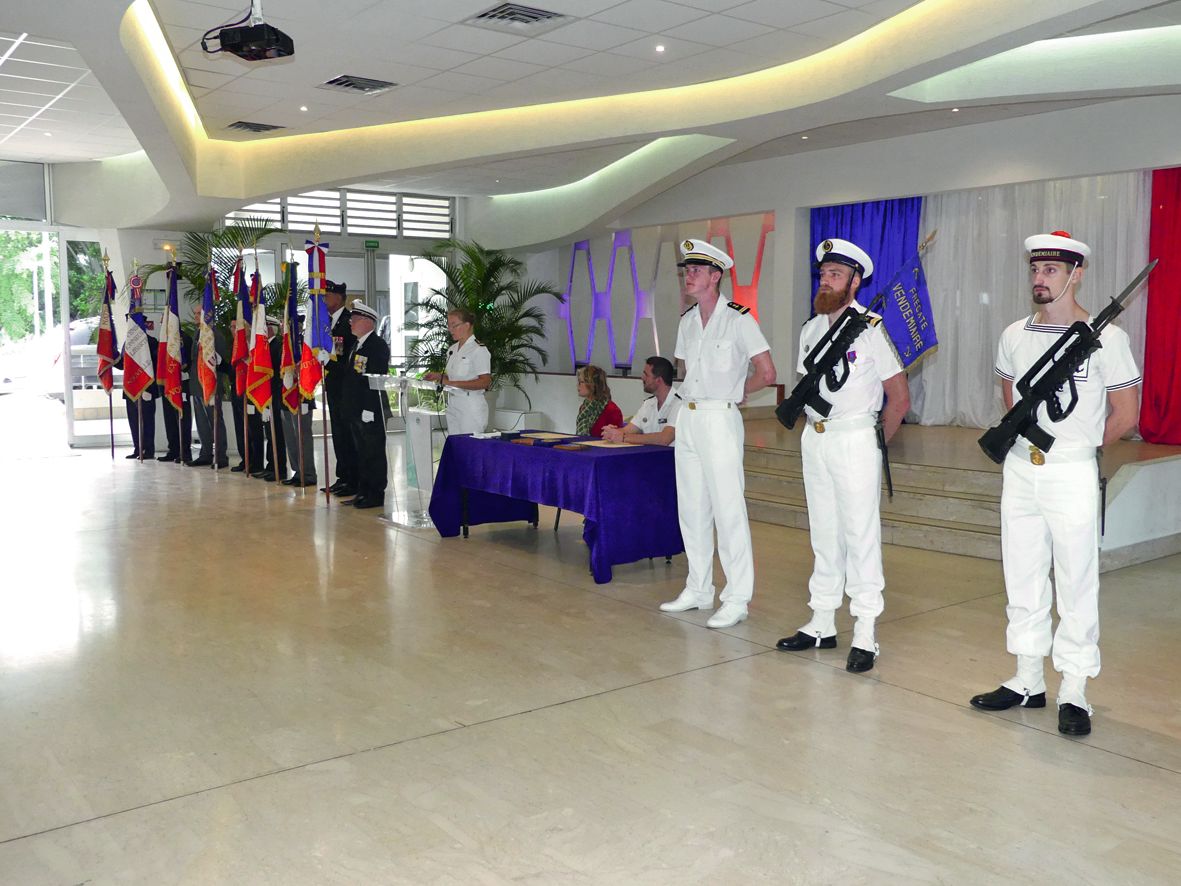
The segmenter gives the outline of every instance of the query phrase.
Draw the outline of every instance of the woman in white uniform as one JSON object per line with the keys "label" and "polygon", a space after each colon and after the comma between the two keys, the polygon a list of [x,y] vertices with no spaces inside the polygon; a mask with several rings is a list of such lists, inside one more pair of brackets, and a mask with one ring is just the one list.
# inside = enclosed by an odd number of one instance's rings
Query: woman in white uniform
{"label": "woman in white uniform", "polygon": [[488,420],[488,408],[484,393],[491,385],[490,352],[474,338],[474,316],[464,308],[448,311],[447,320],[448,331],[455,343],[448,349],[446,368],[444,373],[426,373],[425,378],[441,382],[448,395],[446,412],[448,434],[484,433]]}

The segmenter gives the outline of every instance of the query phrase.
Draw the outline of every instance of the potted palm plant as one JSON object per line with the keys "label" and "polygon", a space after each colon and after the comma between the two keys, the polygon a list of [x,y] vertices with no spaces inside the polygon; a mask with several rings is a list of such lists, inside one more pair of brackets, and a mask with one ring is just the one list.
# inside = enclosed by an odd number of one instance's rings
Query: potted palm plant
{"label": "potted palm plant", "polygon": [[502,388],[515,388],[531,401],[522,384],[526,375],[537,377],[540,367],[547,363],[548,356],[543,348],[545,311],[533,300],[544,297],[562,298],[553,283],[526,279],[524,262],[504,251],[484,248],[476,242],[451,239],[437,244],[420,256],[440,267],[446,278],[445,288],[433,290],[433,297],[422,304],[419,322],[407,326],[420,334],[411,344],[409,355],[417,368],[430,371],[444,371],[451,341],[447,328],[447,313],[460,307],[475,315],[474,332],[476,339],[488,349],[491,358],[492,394]]}

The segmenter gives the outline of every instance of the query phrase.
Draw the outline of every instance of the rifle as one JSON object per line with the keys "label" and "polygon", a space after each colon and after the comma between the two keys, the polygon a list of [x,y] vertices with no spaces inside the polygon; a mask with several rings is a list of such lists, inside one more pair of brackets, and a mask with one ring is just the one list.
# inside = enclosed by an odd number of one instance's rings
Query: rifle
{"label": "rifle", "polygon": [[[865,312],[859,312],[850,305],[831,326],[804,361],[805,375],[796,385],[790,395],[776,408],[776,418],[788,429],[792,428],[807,405],[823,417],[827,417],[833,406],[820,394],[820,383],[823,378],[827,383],[829,391],[834,392],[841,389],[847,381],[850,373],[847,353],[857,337],[870,326],[869,312],[877,313],[884,303],[886,296],[905,272],[913,266],[913,258],[903,264],[895,275],[875,297]],[[938,232],[933,230],[918,246],[918,255],[922,255]],[[842,372],[837,374],[838,364]]]}
{"label": "rifle", "polygon": [[847,354],[855,340],[870,326],[870,312],[875,312],[884,300],[883,290],[865,312],[859,312],[851,305],[845,309],[805,359],[805,374],[795,386],[790,395],[776,408],[776,418],[787,428],[792,429],[805,407],[809,406],[822,416],[827,418],[833,406],[821,395],[821,379],[826,380],[829,391],[839,391],[848,380],[851,371]]}
{"label": "rifle", "polygon": [[[1049,452],[1056,438],[1039,425],[1037,417],[1038,408],[1044,403],[1050,420],[1056,423],[1066,419],[1078,404],[1078,393],[1074,375],[1092,354],[1101,347],[1100,336],[1103,329],[1123,311],[1125,303],[1156,266],[1158,260],[1152,260],[1107,306],[1090,324],[1080,320],[1074,322],[1016,383],[1015,387],[1020,396],[998,425],[990,428],[979,438],[979,444],[984,453],[997,464],[1001,464],[1019,436],[1023,436],[1041,452]],[[1069,400],[1064,407],[1057,395],[1065,386],[1069,391]]]}

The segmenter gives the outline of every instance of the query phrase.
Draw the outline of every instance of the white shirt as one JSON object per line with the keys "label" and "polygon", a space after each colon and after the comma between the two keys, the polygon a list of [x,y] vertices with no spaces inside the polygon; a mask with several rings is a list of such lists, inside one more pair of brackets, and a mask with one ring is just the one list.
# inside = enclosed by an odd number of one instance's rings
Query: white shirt
{"label": "white shirt", "polygon": [[[460,381],[472,381],[483,375],[491,375],[490,354],[487,348],[478,342],[472,334],[463,344],[453,343],[447,351],[447,359],[445,372],[449,380]],[[483,394],[483,391],[471,391],[447,385],[445,389],[450,392],[458,392],[463,394],[474,393]]]}
{"label": "white shirt", "polygon": [[753,357],[770,350],[768,343],[748,309],[733,302],[724,303],[719,300],[707,326],[702,326],[700,308],[696,304],[683,314],[679,326],[674,356],[685,363],[685,379],[678,390],[683,400],[721,400],[737,403],[743,400],[749,363]]}
{"label": "white shirt", "polygon": [[[829,414],[824,418],[808,406],[805,411],[812,420],[849,418],[880,411],[884,398],[882,382],[898,374],[902,369],[894,349],[886,337],[882,324],[870,326],[855,339],[851,348],[846,352],[850,375],[839,391],[831,391],[826,380],[822,379],[820,385],[821,396],[833,406]],[[806,374],[805,360],[831,327],[827,315],[817,315],[805,323],[801,331],[799,359],[796,372]],[[860,313],[868,313],[864,307],[854,300],[850,305]],[[840,376],[842,367],[838,364],[834,371]],[[878,315],[869,312],[871,317],[879,319]]]}
{"label": "white shirt", "polygon": [[661,432],[667,427],[675,427],[677,416],[683,404],[681,397],[675,388],[670,388],[662,407],[657,405],[657,396],[651,396],[644,401],[630,421],[644,434],[657,434]]}
{"label": "white shirt", "polygon": [[[1137,386],[1142,380],[1131,352],[1127,334],[1118,327],[1108,324],[1100,335],[1101,348],[1091,355],[1074,375],[1079,401],[1073,412],[1060,423],[1053,423],[1049,418],[1045,404],[1038,406],[1037,417],[1039,425],[1056,439],[1058,445],[1069,447],[1096,447],[1102,444],[1107,412],[1107,392]],[[1035,323],[1031,316],[1012,324],[1004,330],[999,343],[995,371],[1003,378],[1017,382],[1069,327]],[[1059,401],[1064,407],[1069,401],[1068,387],[1059,394]],[[1014,383],[1013,390],[1014,404],[1022,398]]]}

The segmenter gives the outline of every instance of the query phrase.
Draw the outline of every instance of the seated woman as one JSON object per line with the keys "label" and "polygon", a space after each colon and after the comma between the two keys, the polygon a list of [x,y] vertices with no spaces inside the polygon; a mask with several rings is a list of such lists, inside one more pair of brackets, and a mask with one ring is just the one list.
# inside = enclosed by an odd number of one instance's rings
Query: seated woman
{"label": "seated woman", "polygon": [[579,369],[577,373],[577,387],[579,396],[583,399],[577,415],[576,433],[581,436],[590,436],[601,439],[604,428],[610,425],[621,425],[623,420],[620,408],[610,399],[611,395],[604,370],[594,365],[589,365]]}

